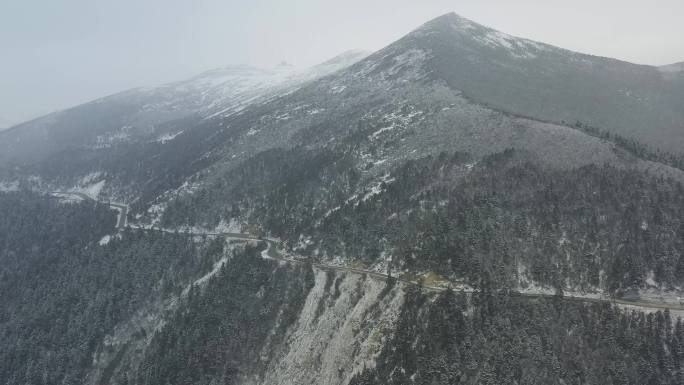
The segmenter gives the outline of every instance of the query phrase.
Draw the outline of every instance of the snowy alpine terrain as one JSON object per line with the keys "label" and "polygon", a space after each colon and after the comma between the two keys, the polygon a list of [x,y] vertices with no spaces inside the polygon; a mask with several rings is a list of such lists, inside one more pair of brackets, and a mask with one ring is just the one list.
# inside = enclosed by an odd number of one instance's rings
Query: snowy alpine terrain
{"label": "snowy alpine terrain", "polygon": [[167,138],[182,131],[178,126],[213,116],[224,116],[243,110],[245,106],[275,97],[282,93],[290,92],[298,85],[329,74],[353,63],[367,55],[364,51],[355,50],[344,53],[326,62],[308,69],[297,69],[288,65],[280,65],[270,69],[264,69],[248,66],[229,66],[208,71],[187,80],[161,86],[134,89],[100,99],[64,111],[60,111],[16,126],[13,130],[3,133],[0,142],[0,161],[24,162],[44,159],[67,148],[78,147],[101,149],[124,143]]}
{"label": "snowy alpine terrain", "polygon": [[451,13],[433,19],[376,52],[348,51],[312,68],[224,66],[172,84],[128,90],[0,131],[0,367],[1,384],[313,384],[680,384],[684,375],[684,242],[684,68],[681,63],[658,67],[593,56],[506,34]]}

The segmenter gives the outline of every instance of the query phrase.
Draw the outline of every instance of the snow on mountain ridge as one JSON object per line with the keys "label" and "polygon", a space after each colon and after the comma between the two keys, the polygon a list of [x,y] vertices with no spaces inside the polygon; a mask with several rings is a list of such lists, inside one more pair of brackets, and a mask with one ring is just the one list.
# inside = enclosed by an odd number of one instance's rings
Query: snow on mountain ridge
{"label": "snow on mountain ridge", "polygon": [[421,66],[433,81],[445,81],[452,88],[461,92],[470,99],[502,111],[545,121],[562,122],[581,122],[642,142],[646,145],[675,153],[681,152],[684,137],[681,133],[681,125],[684,120],[680,102],[684,89],[681,82],[672,80],[681,79],[680,66],[674,65],[663,68],[635,64],[620,60],[576,52],[551,45],[513,36],[476,23],[452,13],[431,20],[381,51],[392,58],[414,49],[420,49],[432,54]]}
{"label": "snow on mountain ridge", "polygon": [[331,74],[356,62],[367,56],[367,52],[360,50],[351,50],[343,53],[323,63],[304,69],[282,64],[269,69],[246,65],[232,65],[209,70],[187,80],[172,83],[149,89],[143,91],[150,93],[166,93],[166,102],[159,107],[177,110],[183,108],[189,102],[196,105],[196,109],[201,116],[207,118],[226,113],[232,113],[241,110],[241,106],[254,102],[259,98],[274,94],[279,90],[287,88]]}
{"label": "snow on mountain ridge", "polygon": [[[0,132],[0,163],[9,161],[26,162],[38,161],[68,148],[104,149],[119,144],[154,141],[161,137],[168,137],[186,128],[190,121],[196,122],[201,119],[223,114],[231,114],[243,110],[248,104],[263,102],[293,90],[301,84],[328,75],[366,56],[361,50],[343,54],[326,62],[308,69],[298,69],[289,65],[280,65],[271,69],[262,69],[245,65],[229,66],[207,71],[192,78],[159,86],[132,89],[47,115],[18,125],[11,129]],[[125,126],[125,135],[120,133]]]}
{"label": "snow on mountain ridge", "polygon": [[453,13],[451,13],[430,21],[419,28],[429,31],[444,20],[447,20],[449,27],[458,34],[463,37],[467,37],[473,40],[491,48],[503,48],[508,51],[511,55],[520,58],[537,58],[536,52],[550,51],[558,48],[550,45],[511,35],[477,23]]}

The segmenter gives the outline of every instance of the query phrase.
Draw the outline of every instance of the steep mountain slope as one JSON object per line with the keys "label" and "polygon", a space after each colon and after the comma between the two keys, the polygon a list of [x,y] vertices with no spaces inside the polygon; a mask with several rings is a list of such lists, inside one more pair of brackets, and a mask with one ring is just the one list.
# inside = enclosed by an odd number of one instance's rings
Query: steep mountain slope
{"label": "steep mountain slope", "polygon": [[668,78],[656,67],[637,65],[612,59],[581,54],[523,39],[516,38],[474,23],[451,13],[431,21],[403,40],[403,45],[424,47],[431,55],[430,67],[436,76],[446,80],[450,86],[460,90],[472,99],[509,112],[556,122],[566,121],[572,123],[578,121],[607,130],[667,151],[682,153],[684,146],[684,77]]}
{"label": "steep mountain slope", "polygon": [[[634,312],[602,299],[627,295],[653,301],[666,301],[681,312],[684,283],[684,175],[677,157],[645,148],[638,138],[650,132],[623,128],[619,114],[640,114],[659,134],[679,141],[679,134],[661,128],[661,114],[677,118],[668,93],[678,88],[678,72],[585,56],[502,34],[449,14],[430,22],[391,45],[347,67],[358,55],[353,52],[308,71],[307,80],[240,67],[212,71],[183,83],[106,99],[100,113],[96,102],[43,121],[46,132],[71,134],[75,144],[38,138],[48,144],[27,164],[3,169],[0,189],[87,190],[98,196],[133,200],[128,228],[114,234],[115,213],[96,203],[67,204],[28,192],[0,193],[0,279],[0,363],[0,383],[149,384],[500,384],[680,384],[684,378],[684,324],[668,312]],[[269,243],[233,239],[215,233],[227,229],[269,236]],[[18,127],[0,140],[24,138],[29,149],[41,123],[36,120],[23,138]],[[625,85],[655,97],[629,102],[614,89]],[[138,123],[126,135],[117,133],[126,118]],[[579,95],[599,98],[590,107]],[[567,292],[579,298],[563,300]]]}
{"label": "steep mountain slope", "polygon": [[365,56],[364,51],[349,51],[320,65],[304,70],[296,70],[286,64],[270,70],[246,66],[233,66],[208,71],[188,80],[157,87],[130,90],[18,125],[0,135],[0,162],[28,163],[41,160],[67,149],[71,150],[86,147],[96,149],[107,148],[120,143],[143,141],[168,141],[189,125],[172,123],[181,119],[183,123],[218,114],[224,115],[238,111],[246,105],[259,99],[271,97],[284,90],[328,74],[345,67]]}
{"label": "steep mountain slope", "polygon": [[[359,263],[385,271],[391,261],[399,271],[441,274],[474,285],[485,270],[501,285],[522,288],[541,286],[546,290],[608,292],[619,295],[633,289],[669,291],[671,296],[679,295],[683,283],[679,221],[656,207],[671,207],[676,213],[681,202],[676,199],[684,174],[616,136],[579,125],[570,127],[518,116],[481,105],[454,88],[433,68],[438,53],[421,47],[425,36],[450,42],[454,38],[442,32],[442,20],[461,20],[449,15],[429,23],[395,43],[344,70],[307,85],[294,92],[227,117],[218,117],[203,122],[202,129],[213,133],[212,164],[189,179],[187,183],[135,208],[143,221],[164,227],[193,226],[210,229],[225,223],[237,223],[248,229],[280,237],[293,251],[341,264]],[[557,186],[577,186],[587,186],[573,194],[559,192]],[[585,211],[589,196],[594,207]],[[453,221],[463,224],[457,232]],[[556,265],[558,275],[547,268]],[[455,164],[441,162],[453,157]]]}
{"label": "steep mountain slope", "polygon": [[105,243],[97,239],[114,228],[114,214],[104,208],[86,204],[65,204],[32,194],[0,194],[0,204],[7,215],[0,218],[0,294],[0,358],[0,382],[10,385],[32,383],[111,384],[377,384],[532,383],[535,378],[547,383],[679,383],[684,373],[684,325],[667,312],[651,314],[627,311],[605,304],[577,303],[556,298],[530,299],[496,291],[484,276],[480,292],[470,295],[447,290],[440,293],[388,279],[319,269],[306,263],[285,264],[262,257],[261,248],[237,244],[221,238],[204,239],[177,234],[127,231]]}
{"label": "steep mountain slope", "polygon": [[106,356],[107,345],[122,337],[132,349],[138,343],[143,344],[142,325],[151,333],[158,322],[163,322],[164,312],[169,300],[179,293],[196,278],[205,274],[223,253],[223,244],[176,234],[130,232],[114,235],[116,215],[107,207],[90,203],[61,203],[56,199],[24,191],[0,195],[0,289],[0,382],[5,384],[34,383],[61,383],[82,384],[91,367],[96,368],[95,355]]}
{"label": "steep mountain slope", "polygon": [[[578,120],[596,136],[605,131],[624,136],[636,121],[648,121],[635,135],[644,143],[650,143],[661,120],[678,121],[673,117],[684,113],[680,105],[682,95],[677,94],[657,105],[672,112],[644,113],[636,106],[625,106],[619,92],[609,95],[581,86],[601,84],[597,79],[610,79],[612,86],[628,89],[644,83],[641,78],[647,73],[664,82],[657,69],[602,59],[594,60],[621,66],[622,76],[609,76],[600,69],[606,66],[587,62],[590,57],[501,34],[451,14],[433,20],[396,42],[345,70],[307,86],[294,93],[231,118],[212,121],[208,125],[228,127],[238,140],[228,144],[222,152],[233,164],[267,148],[287,146],[321,146],[355,135],[361,146],[376,148],[384,159],[361,153],[370,161],[399,159],[447,150],[459,150],[482,155],[512,147],[522,147],[542,155],[545,162],[558,165],[572,165],[615,161],[612,146],[575,130]],[[681,149],[673,144],[684,137],[684,126],[676,126],[661,135],[674,152]],[[625,119],[631,126],[602,124],[612,119]],[[574,73],[582,81],[569,79],[570,75],[548,74],[556,70]],[[542,123],[546,120],[570,122],[566,125]],[[528,108],[526,98],[538,109],[544,113]],[[592,98],[606,98],[605,102],[587,101]],[[568,85],[558,85],[558,81],[569,81]],[[586,109],[583,104],[590,105],[595,113]],[[481,71],[488,66],[493,66],[492,71]],[[684,91],[673,86],[669,91]]]}
{"label": "steep mountain slope", "polygon": [[[165,224],[172,225],[184,216],[192,223],[210,227],[222,220],[230,221],[234,207],[242,207],[243,214],[265,204],[256,198],[272,192],[289,178],[293,188],[300,190],[297,199],[311,199],[301,204],[322,213],[339,206],[339,202],[357,196],[379,184],[386,173],[406,161],[446,152],[467,152],[475,162],[485,156],[512,148],[524,150],[533,161],[545,167],[566,169],[594,164],[610,164],[624,168],[633,168],[684,181],[681,170],[656,162],[638,147],[625,146],[631,142],[583,125],[569,126],[544,122],[500,111],[476,102],[467,94],[451,86],[448,77],[435,69],[435,64],[445,60],[450,54],[430,48],[436,45],[446,45],[463,38],[451,34],[452,24],[445,33],[443,23],[450,22],[469,23],[451,14],[430,22],[396,42],[345,70],[311,83],[292,93],[263,104],[255,105],[235,115],[211,119],[202,123],[202,129],[211,132],[214,146],[210,152],[215,163],[193,177],[181,194],[198,188],[199,192],[174,208],[175,213],[168,213]],[[480,41],[483,50],[497,49],[510,57],[508,47],[493,48]],[[157,200],[162,205],[179,191],[173,191]],[[490,32],[486,29],[476,29],[471,36]],[[316,173],[308,173],[306,184],[301,178],[307,169]],[[558,108],[574,109],[572,104],[559,104]],[[275,216],[272,223],[283,219]]]}
{"label": "steep mountain slope", "polygon": [[[47,158],[23,170],[10,172],[6,180],[28,174],[40,176],[44,185],[72,186],[90,175],[99,175],[97,182],[106,181],[104,194],[142,200],[142,209],[166,191],[172,193],[183,184],[206,185],[260,153],[276,148],[304,147],[308,149],[352,146],[352,161],[369,179],[407,160],[447,151],[464,151],[478,158],[508,148],[525,149],[548,166],[563,167],[608,163],[653,170],[663,175],[682,177],[679,171],[648,161],[660,159],[655,151],[640,150],[641,142],[631,142],[629,138],[644,139],[645,144],[662,134],[670,146],[678,142],[681,133],[657,130],[664,115],[674,123],[680,110],[672,106],[672,114],[637,112],[646,104],[626,104],[623,94],[604,93],[613,88],[630,89],[647,85],[664,98],[679,89],[677,79],[665,81],[659,69],[591,57],[504,35],[451,14],[433,20],[394,43],[350,67],[343,68],[364,55],[354,51],[310,70],[304,78],[319,78],[308,82],[246,69],[215,70],[184,83],[146,91],[134,91],[135,95],[154,93],[159,100],[149,104],[150,114],[139,108],[146,98],[127,97],[122,100],[134,100],[127,112],[108,111],[117,124],[103,124],[104,135],[92,128],[107,122],[104,112],[77,116],[98,117],[93,125],[68,124],[61,129],[47,123],[48,118],[32,123],[32,130],[18,127],[0,136],[0,143],[10,148],[5,154],[19,153],[18,141],[31,149],[41,149],[41,143],[54,149]],[[58,140],[29,140],[42,120],[51,133],[65,132]],[[624,118],[631,123],[648,119],[650,128],[627,132],[635,126],[602,124]],[[279,91],[264,91],[276,78],[289,85]],[[89,140],[69,138],[68,132],[80,133],[87,126]],[[154,125],[122,123],[121,119],[154,120]],[[656,105],[666,109],[683,98],[670,98]],[[79,108],[110,108],[113,103],[93,103]],[[582,86],[609,80],[599,91]],[[660,80],[654,85],[643,80],[647,73]],[[572,126],[535,120],[571,121]],[[606,98],[606,102],[586,102],[591,98]],[[189,93],[192,104],[185,103]],[[82,143],[73,147],[68,141]],[[129,140],[136,135],[143,140]]]}

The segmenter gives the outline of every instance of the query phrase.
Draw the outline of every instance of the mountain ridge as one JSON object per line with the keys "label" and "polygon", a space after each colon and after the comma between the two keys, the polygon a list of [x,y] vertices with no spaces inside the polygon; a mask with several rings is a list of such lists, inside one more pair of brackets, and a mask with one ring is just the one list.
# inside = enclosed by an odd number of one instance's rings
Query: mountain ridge
{"label": "mountain ridge", "polygon": [[634,64],[614,59],[583,54],[548,45],[510,36],[452,14],[448,14],[430,21],[400,40],[407,46],[423,47],[433,52],[431,68],[435,75],[473,99],[497,109],[538,119],[574,123],[578,121],[610,131],[667,151],[681,153],[684,142],[684,112],[680,101],[684,94],[684,83],[670,80],[664,77],[657,67]]}
{"label": "mountain ridge", "polygon": [[[370,55],[352,52],[353,62],[339,71],[327,70],[314,81],[304,82],[283,92],[252,98],[238,92],[235,103],[228,103],[228,109],[208,107],[200,94],[193,111],[212,111],[184,117],[170,116],[168,123],[141,122],[142,142],[132,142],[127,131],[122,129],[94,138],[84,148],[69,144],[73,151],[57,154],[48,168],[52,176],[63,174],[54,164],[71,164],[74,170],[65,182],[67,186],[92,173],[104,173],[117,182],[106,190],[121,198],[121,191],[134,190],[130,199],[139,198],[140,184],[151,186],[151,174],[158,173],[163,191],[153,188],[146,199],[151,200],[188,182],[190,178],[202,178],[218,171],[235,167],[263,151],[294,146],[325,147],[332,140],[341,140],[364,126],[380,125],[364,141],[357,162],[376,162],[368,171],[375,174],[406,160],[449,150],[469,151],[475,156],[482,156],[511,147],[524,148],[549,164],[575,166],[590,163],[638,164],[641,168],[660,169],[667,175],[679,175],[678,171],[653,163],[633,161],[634,154],[614,149],[616,139],[601,137],[605,133],[628,136],[621,130],[613,130],[581,120],[572,103],[558,103],[553,106],[572,118],[535,114],[528,104],[516,105],[517,100],[538,102],[539,95],[526,96],[515,91],[533,78],[533,85],[547,84],[547,78],[537,76],[538,67],[530,74],[525,73],[528,63],[547,53],[557,59],[558,53],[554,47],[506,35],[453,14],[447,14],[424,24],[397,41]],[[181,82],[146,91],[161,93],[160,100],[168,100],[164,90],[186,87]],[[542,95],[565,92],[554,89],[538,91]],[[110,115],[117,119],[130,112],[113,111]],[[495,72],[471,72],[492,65]],[[575,93],[593,94],[580,86]],[[212,71],[194,77],[203,81]],[[179,179],[169,184],[171,174],[178,174]],[[131,123],[122,121],[117,127],[129,127]],[[141,170],[132,178],[130,168]],[[670,141],[675,144],[679,138],[675,134]],[[326,68],[335,58],[320,65]],[[536,95],[537,87],[528,92]],[[590,136],[584,126],[593,130]],[[212,96],[205,100],[220,100]]]}
{"label": "mountain ridge", "polygon": [[562,51],[569,53],[590,57],[637,66],[656,68],[661,68],[673,66],[684,66],[684,61],[665,65],[657,65],[638,63],[623,59],[597,54],[593,54],[580,51],[571,50],[555,44],[544,42],[540,40],[509,34],[487,25],[479,23],[471,19],[462,16],[455,12],[448,12],[448,13],[438,16],[420,26],[412,31],[413,32],[423,29],[429,29],[434,24],[442,23],[450,21],[465,27],[466,29],[485,30],[489,32],[493,32],[498,35],[507,39],[519,40],[528,42],[535,46]]}
{"label": "mountain ridge", "polygon": [[243,65],[223,67],[207,71],[186,80],[170,83],[155,87],[141,87],[123,91],[63,110],[58,111],[14,126],[0,134],[0,163],[14,160],[21,163],[37,161],[67,148],[87,145],[96,146],[108,145],[107,141],[113,139],[115,143],[127,138],[144,139],[156,139],[150,135],[162,136],[179,132],[180,128],[171,127],[169,132],[163,126],[193,116],[203,117],[211,113],[242,109],[246,104],[288,87],[324,76],[357,60],[366,55],[362,50],[348,52],[305,70],[286,68],[263,69]]}

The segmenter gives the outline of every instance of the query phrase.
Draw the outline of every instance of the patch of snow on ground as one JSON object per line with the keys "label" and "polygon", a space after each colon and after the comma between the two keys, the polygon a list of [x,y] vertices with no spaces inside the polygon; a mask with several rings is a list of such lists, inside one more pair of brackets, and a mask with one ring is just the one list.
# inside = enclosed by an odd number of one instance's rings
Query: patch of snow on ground
{"label": "patch of snow on ground", "polygon": [[490,30],[485,34],[476,36],[475,39],[488,46],[496,48],[501,47],[507,50],[514,57],[525,59],[533,59],[538,57],[533,51],[539,52],[548,51],[548,48],[542,44],[525,39],[519,38],[494,30]]}
{"label": "patch of snow on ground", "polygon": [[480,27],[473,22],[464,18],[459,17],[458,20],[452,20],[451,23],[451,28],[452,28],[457,31],[467,31],[476,30]]}
{"label": "patch of snow on ground", "polygon": [[186,297],[188,293],[193,285],[197,286],[201,288],[214,276],[219,273],[224,264],[228,261],[228,257],[223,257],[218,261],[214,264],[213,268],[210,272],[198,279],[194,281],[192,285],[187,286],[182,292],[182,296]]}
{"label": "patch of snow on ground", "polygon": [[386,174],[382,179],[372,186],[370,190],[361,198],[361,201],[365,201],[376,195],[380,194],[383,190],[382,188],[383,184],[393,183],[392,182],[396,179],[394,178],[389,178],[389,174]]}
{"label": "patch of snow on ground", "polygon": [[122,143],[127,141],[131,136],[130,131],[132,130],[133,126],[124,126],[119,129],[115,131],[100,135],[96,137],[96,141],[93,147],[96,149],[108,148],[116,144]]}
{"label": "patch of snow on ground", "polygon": [[241,225],[236,219],[232,218],[229,223],[222,219],[218,226],[214,229],[214,232],[221,233],[241,233]]}
{"label": "patch of snow on ground", "polygon": [[86,185],[79,186],[71,190],[73,191],[82,193],[96,200],[100,194],[106,183],[106,180],[101,180],[101,181],[94,183]]}
{"label": "patch of snow on ground", "polygon": [[556,293],[555,289],[550,288],[543,286],[538,285],[537,283],[532,281],[526,282],[527,286],[524,288],[519,286],[518,290],[520,293],[529,294],[553,295]]}
{"label": "patch of snow on ground", "polygon": [[107,245],[110,242],[112,238],[110,235],[106,235],[97,243],[101,246]]}
{"label": "patch of snow on ground", "polygon": [[372,133],[369,137],[370,140],[374,140],[377,139],[378,136],[387,131],[389,131],[395,128],[395,126],[393,125],[389,125],[391,126],[384,127]]}
{"label": "patch of snow on ground", "polygon": [[409,111],[405,112],[400,109],[384,115],[381,120],[383,126],[368,136],[371,141],[376,140],[381,135],[396,128],[405,128],[412,124],[416,123],[424,113],[423,111],[415,110],[413,106],[409,106]]}
{"label": "patch of snow on ground", "polygon": [[330,93],[334,94],[338,94],[344,91],[347,87],[348,86],[342,85],[337,85],[339,86],[335,86],[331,87],[330,92]]}
{"label": "patch of snow on ground", "polygon": [[307,111],[307,114],[310,115],[315,115],[325,111],[325,109],[323,108],[314,108],[312,109]]}
{"label": "patch of snow on ground", "polygon": [[491,31],[485,35],[481,40],[487,44],[495,46],[501,46],[507,49],[512,50],[514,47],[512,42],[514,39],[510,36],[501,32],[497,31]]}
{"label": "patch of snow on ground", "polygon": [[160,142],[160,143],[164,144],[167,142],[172,140],[185,131],[182,130],[174,134],[167,134],[163,135],[156,139],[156,142]]}
{"label": "patch of snow on ground", "polygon": [[286,121],[291,119],[290,113],[287,111],[277,115],[274,117],[275,121]]}
{"label": "patch of snow on ground", "polygon": [[78,203],[83,201],[84,200],[80,197],[72,194],[65,194],[53,193],[52,195],[58,198],[59,198],[59,202],[63,204],[73,204]]}
{"label": "patch of snow on ground", "polygon": [[514,52],[511,53],[514,57],[524,59],[533,59],[537,58],[537,54],[536,56],[534,53],[524,50],[520,51]]}
{"label": "patch of snow on ground", "polygon": [[[395,63],[392,67],[385,72],[385,76],[392,76],[398,74],[400,71],[411,68],[415,70],[419,68],[420,64],[424,63],[430,56],[428,52],[424,50],[418,49],[412,49],[398,55],[393,58]],[[415,73],[412,75],[416,75]]]}
{"label": "patch of snow on ground", "polygon": [[541,43],[535,41],[524,39],[523,41],[525,45],[526,45],[535,49],[539,51],[549,51],[551,47]]}
{"label": "patch of snow on ground", "polygon": [[[401,72],[401,81],[405,82],[423,79],[428,74],[423,64],[432,56],[431,51],[420,49],[410,49],[392,57],[388,54],[378,60],[363,62],[359,69],[350,76],[376,82],[377,86],[381,88],[385,87],[389,89],[398,81],[397,78]],[[380,67],[383,70],[377,71]],[[392,61],[388,63],[388,58]]]}
{"label": "patch of snow on ground", "polygon": [[[298,319],[287,332],[282,343],[288,349],[280,349],[270,343],[266,343],[262,351],[264,357],[271,357],[271,352],[279,352],[268,362],[262,383],[276,383],[284,385],[348,383],[355,374],[363,368],[373,367],[384,343],[391,338],[391,332],[398,319],[403,301],[403,291],[396,288],[381,300],[377,299],[385,284],[383,280],[366,279],[359,275],[329,274],[321,270],[315,270],[315,286],[310,290]],[[331,300],[330,293],[326,292],[326,286],[331,287],[327,279],[340,280],[338,284],[340,295],[337,299]],[[316,358],[316,365],[310,364],[312,358]]]}
{"label": "patch of snow on ground", "polygon": [[161,217],[165,210],[168,202],[177,196],[184,196],[195,192],[199,187],[199,183],[192,183],[186,180],[181,186],[176,189],[169,190],[165,192],[147,209],[146,214],[149,218],[145,221],[151,226],[157,225],[161,219]]}
{"label": "patch of snow on ground", "polygon": [[86,185],[94,183],[94,182],[102,176],[102,172],[92,172],[88,174],[87,174],[79,179],[78,184],[79,185]]}

